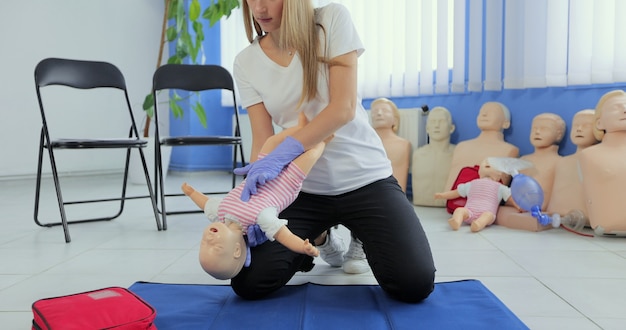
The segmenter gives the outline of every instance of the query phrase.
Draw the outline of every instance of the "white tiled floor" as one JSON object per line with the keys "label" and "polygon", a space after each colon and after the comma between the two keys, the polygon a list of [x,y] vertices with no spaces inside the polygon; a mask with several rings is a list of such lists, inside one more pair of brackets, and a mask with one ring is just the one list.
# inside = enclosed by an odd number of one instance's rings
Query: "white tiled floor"
{"label": "white tiled floor", "polygon": [[[198,241],[206,220],[202,214],[168,216],[168,231],[157,232],[148,199],[129,200],[123,216],[111,222],[70,225],[71,243],[65,244],[61,227],[40,228],[33,221],[34,180],[0,180],[0,329],[29,329],[32,316],[31,305],[36,299],[96,289],[107,286],[129,286],[138,280],[177,283],[221,283],[204,274],[196,262]],[[446,220],[448,216],[444,209],[416,207],[431,244],[437,268],[437,282],[465,279],[479,279],[532,329],[626,329],[626,239],[617,238],[583,237],[558,229],[541,232],[530,232],[493,226],[475,234],[465,225],[457,233],[449,229]],[[309,282],[339,284],[376,284],[372,274],[346,275],[340,269],[332,268],[319,259],[311,273],[300,273],[293,279],[293,283]],[[70,177],[63,180],[66,200],[96,194],[97,188],[112,192],[117,191],[117,175]],[[58,220],[58,213],[48,178],[42,213]],[[173,174],[168,177],[168,192],[177,192],[182,176]],[[129,189],[131,195],[143,195],[145,187],[133,184]],[[195,207],[182,197],[173,202],[176,207]],[[185,179],[194,183],[207,173],[196,174]],[[223,174],[218,176],[223,186],[228,184],[229,177]],[[82,207],[69,216],[87,212]],[[103,205],[96,209],[107,211],[112,207]],[[340,227],[341,232],[347,240],[348,232]]]}

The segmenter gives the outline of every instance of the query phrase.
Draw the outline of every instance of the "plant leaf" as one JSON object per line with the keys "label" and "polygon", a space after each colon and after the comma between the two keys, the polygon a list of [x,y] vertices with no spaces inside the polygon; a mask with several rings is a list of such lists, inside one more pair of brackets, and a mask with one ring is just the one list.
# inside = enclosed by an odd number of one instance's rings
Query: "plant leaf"
{"label": "plant leaf", "polygon": [[184,113],[182,107],[177,103],[175,99],[170,99],[169,101],[169,105],[172,112],[175,118],[182,118]]}
{"label": "plant leaf", "polygon": [[203,25],[201,22],[197,21],[198,22],[193,22],[192,26],[195,33],[197,37],[196,40],[204,41],[204,36]]}
{"label": "plant leaf", "polygon": [[[186,31],[182,31],[181,35],[179,37],[177,47],[177,54],[183,58],[184,58],[189,55],[193,54],[194,45],[190,34]],[[195,64],[196,58],[192,56],[191,60],[192,60]]]}
{"label": "plant leaf", "polygon": [[172,0],[169,2],[168,11],[168,19],[171,19],[175,17],[175,14],[178,9],[179,4],[179,0]]}
{"label": "plant leaf", "polygon": [[154,113],[154,97],[152,93],[151,93],[147,95],[146,94],[142,107],[143,109],[149,117],[152,117]]}
{"label": "plant leaf", "polygon": [[[199,0],[169,0],[168,15],[167,17],[170,23],[166,30],[167,43],[176,41],[176,48],[175,53],[168,58],[167,64],[182,64],[189,58],[190,63],[196,63],[198,55],[203,49],[202,43],[205,39],[204,28],[203,23],[200,18],[208,20],[211,27],[220,20],[223,16],[229,17],[233,9],[240,7],[240,0],[212,0],[203,2]],[[170,108],[175,118],[182,117],[184,112],[182,108],[178,103],[182,98],[178,94],[174,93],[169,97]],[[207,125],[207,120],[205,110],[201,103],[197,102],[192,107],[201,123],[206,129]],[[151,93],[145,97],[142,107],[150,118],[154,113],[154,100]],[[188,30],[191,25],[196,37],[192,38]],[[202,6],[204,2],[207,7],[202,12]],[[186,3],[190,6],[186,10]]]}
{"label": "plant leaf", "polygon": [[173,41],[177,38],[178,34],[175,27],[173,26],[171,26],[167,28],[166,33],[166,37],[168,42],[172,42]]}
{"label": "plant leaf", "polygon": [[200,102],[196,102],[192,107],[198,118],[200,122],[204,128],[207,128],[207,120],[206,113],[204,108]]}
{"label": "plant leaf", "polygon": [[196,20],[200,17],[201,11],[201,6],[199,0],[193,0],[190,5],[189,8],[189,20],[193,22],[198,21]]}
{"label": "plant leaf", "polygon": [[182,64],[182,58],[176,54],[170,57],[167,62],[169,64]]}
{"label": "plant leaf", "polygon": [[177,5],[174,14],[173,18],[175,21],[176,30],[180,32],[182,30],[187,26],[184,24],[186,20],[186,14],[184,6],[184,1],[180,0]]}

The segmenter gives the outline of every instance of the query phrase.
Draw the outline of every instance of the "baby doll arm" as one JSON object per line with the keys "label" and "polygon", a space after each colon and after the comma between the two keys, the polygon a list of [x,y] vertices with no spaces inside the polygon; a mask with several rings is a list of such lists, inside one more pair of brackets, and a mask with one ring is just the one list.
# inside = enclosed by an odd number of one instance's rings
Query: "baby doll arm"
{"label": "baby doll arm", "polygon": [[276,240],[284,246],[295,252],[305,254],[312,256],[319,256],[319,251],[308,240],[304,240],[292,233],[286,226],[287,222],[286,220],[277,218],[277,209],[273,207],[268,207],[260,212],[257,218],[257,223],[266,234],[271,241]]}
{"label": "baby doll arm", "polygon": [[457,189],[444,192],[436,193],[435,194],[434,198],[437,199],[449,199],[447,200],[454,199],[460,197],[467,197],[470,185],[472,184],[468,182],[469,183],[458,184]]}
{"label": "baby doll arm", "polygon": [[204,209],[205,207],[206,202],[209,200],[208,196],[207,196],[196,190],[196,189],[184,182],[181,187],[181,189],[200,209]]}
{"label": "baby doll arm", "polygon": [[279,230],[274,237],[279,242],[286,247],[295,252],[315,257],[319,256],[319,250],[309,242],[309,238],[304,240],[292,233],[287,227],[288,226],[283,225]]}
{"label": "baby doll arm", "polygon": [[510,188],[504,185],[501,187],[503,200],[505,201],[505,205],[514,207],[519,212],[525,212],[521,208],[515,201],[512,197]]}
{"label": "baby doll arm", "polygon": [[210,198],[202,193],[198,191],[190,185],[185,182],[181,187],[181,189],[199,208],[203,210],[210,222],[214,222],[218,220],[217,213],[217,209],[222,199],[216,198]]}
{"label": "baby doll arm", "polygon": [[437,199],[454,199],[462,196],[460,194],[458,191],[459,190],[450,190],[450,191],[435,193],[434,198]]}

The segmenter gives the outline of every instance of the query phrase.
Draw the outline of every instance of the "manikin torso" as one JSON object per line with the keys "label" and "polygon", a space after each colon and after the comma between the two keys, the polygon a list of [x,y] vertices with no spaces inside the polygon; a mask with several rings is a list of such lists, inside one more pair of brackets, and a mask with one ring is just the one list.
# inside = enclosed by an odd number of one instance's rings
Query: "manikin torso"
{"label": "manikin torso", "polygon": [[581,167],[583,182],[583,189],[591,225],[597,233],[609,233],[613,231],[626,232],[626,206],[624,188],[626,184],[626,94],[622,91],[612,91],[604,95],[596,108],[596,128],[604,132],[601,142],[582,151],[579,158]]}
{"label": "manikin torso", "polygon": [[510,122],[505,116],[500,104],[495,102],[487,102],[481,107],[480,112],[477,118],[477,125],[482,131],[476,138],[460,142],[455,147],[445,188],[450,190],[460,171],[464,167],[478,165],[485,159],[489,157],[510,157],[517,158],[519,155],[519,149],[515,146],[505,141],[504,140],[503,130],[509,127]]}
{"label": "manikin torso", "polygon": [[531,168],[519,171],[535,179],[543,189],[544,197],[542,206],[542,210],[545,210],[549,202],[552,191],[557,163],[561,157],[558,153],[558,146],[555,145],[536,149],[534,153],[521,157],[521,159],[529,161],[535,165]]}
{"label": "manikin torso", "polygon": [[551,196],[547,208],[547,213],[552,214],[556,213],[564,215],[573,210],[580,210],[588,219],[588,214],[584,198],[581,174],[579,163],[579,157],[582,150],[597,143],[593,133],[594,110],[586,109],[576,113],[572,121],[572,125],[570,135],[570,140],[578,147],[575,153],[565,156],[558,160],[554,180]]}
{"label": "manikin torso", "polygon": [[446,199],[433,199],[434,193],[446,190],[445,186],[451,163],[455,145],[450,143],[450,136],[456,127],[452,123],[451,115],[447,109],[440,107],[435,107],[429,114],[426,126],[426,130],[429,137],[429,143],[415,150],[413,154],[411,171],[412,175],[413,204],[423,206],[444,207],[446,203]]}
{"label": "manikin torso", "polygon": [[580,158],[583,180],[584,194],[589,218],[592,229],[601,225],[605,232],[618,231],[626,231],[626,206],[624,188],[626,184],[626,131],[621,132],[607,133],[600,144],[587,148],[581,153]]}
{"label": "manikin torso", "polygon": [[383,143],[384,148],[392,166],[393,174],[403,191],[406,192],[412,147],[410,141],[397,135],[396,131],[399,124],[399,119],[394,114],[394,110],[388,101],[379,102],[375,101],[372,104],[371,115],[372,125]]}
{"label": "manikin torso", "polygon": [[[541,209],[544,212],[550,200],[555,174],[557,164],[562,157],[558,153],[559,148],[558,144],[561,140],[565,131],[565,123],[560,116],[552,113],[543,113],[536,116],[533,120],[530,135],[530,140],[535,149],[533,153],[520,157],[532,163],[533,167],[519,171],[531,177],[537,181],[542,188],[544,197]],[[508,206],[499,208],[497,216],[497,223],[514,228],[524,228],[528,229],[537,227],[537,219],[527,212],[519,213],[515,208]]]}

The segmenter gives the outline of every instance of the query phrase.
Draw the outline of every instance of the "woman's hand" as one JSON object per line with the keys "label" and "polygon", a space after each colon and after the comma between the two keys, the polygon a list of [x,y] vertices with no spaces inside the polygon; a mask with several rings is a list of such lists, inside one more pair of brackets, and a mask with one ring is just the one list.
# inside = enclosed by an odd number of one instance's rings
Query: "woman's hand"
{"label": "woman's hand", "polygon": [[235,169],[234,173],[238,175],[247,175],[245,183],[240,197],[242,201],[247,202],[253,194],[257,194],[257,185],[263,185],[268,181],[277,177],[284,168],[293,160],[304,152],[304,147],[299,141],[289,136],[270,153],[264,157],[242,168]]}

